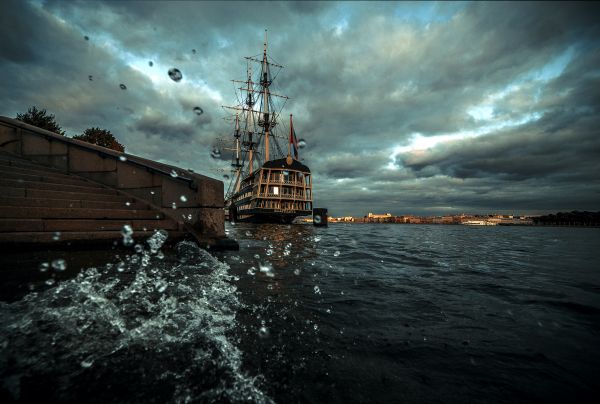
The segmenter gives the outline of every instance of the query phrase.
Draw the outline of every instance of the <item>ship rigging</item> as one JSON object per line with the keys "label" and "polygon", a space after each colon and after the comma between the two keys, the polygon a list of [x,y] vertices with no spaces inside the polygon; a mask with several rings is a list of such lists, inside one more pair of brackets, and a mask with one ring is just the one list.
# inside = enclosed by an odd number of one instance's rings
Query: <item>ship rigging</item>
{"label": "ship rigging", "polygon": [[[232,152],[232,175],[225,199],[225,204],[230,220],[239,221],[290,223],[296,216],[311,215],[313,206],[312,176],[309,168],[300,162],[298,141],[290,114],[288,135],[284,136],[280,134],[280,119],[284,105],[289,97],[271,91],[272,84],[283,67],[275,62],[267,55],[267,38],[265,30],[265,38],[262,59],[255,57],[246,57],[247,67],[246,81],[232,80],[235,84],[238,97],[238,105],[223,107],[235,111],[233,135],[233,146],[227,149]],[[253,79],[252,64],[259,64],[258,77]],[[287,138],[287,150],[282,150],[280,140]],[[282,103],[278,109],[276,100]],[[272,69],[276,69],[276,73],[272,75]]]}

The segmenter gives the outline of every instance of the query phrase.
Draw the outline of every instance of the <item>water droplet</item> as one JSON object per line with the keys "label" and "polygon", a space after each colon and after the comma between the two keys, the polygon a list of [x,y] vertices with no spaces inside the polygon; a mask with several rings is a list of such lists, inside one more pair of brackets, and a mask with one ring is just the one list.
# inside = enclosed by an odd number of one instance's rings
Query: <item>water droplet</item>
{"label": "water droplet", "polygon": [[150,194],[153,195],[156,193],[154,191],[150,191]]}
{"label": "water droplet", "polygon": [[90,368],[93,364],[94,361],[91,359],[87,359],[80,362],[80,366],[83,368]]}
{"label": "water droplet", "polygon": [[57,231],[53,233],[52,240],[55,241],[59,241],[61,237],[61,233],[58,231]]}
{"label": "water droplet", "polygon": [[314,286],[314,293],[317,294],[321,294],[320,288],[318,286]]}
{"label": "water droplet", "polygon": [[143,246],[139,244],[136,244],[134,247],[135,252],[137,253],[141,253],[143,250]]}
{"label": "water droplet", "polygon": [[266,255],[269,256],[271,256],[273,254],[273,250],[271,249],[267,249],[266,251]]}
{"label": "water droplet", "polygon": [[193,108],[193,112],[197,115],[198,115],[198,116],[203,114],[203,109],[197,106]]}
{"label": "water droplet", "polygon": [[89,81],[93,81],[93,76],[91,75],[88,76]]}
{"label": "water droplet", "polygon": [[167,282],[166,282],[163,280],[159,280],[154,284],[155,288],[159,293],[163,293],[166,289],[168,286]]}
{"label": "water droplet", "polygon": [[45,284],[49,286],[50,286],[55,284],[55,280],[52,278],[50,278],[45,281]]}
{"label": "water droplet", "polygon": [[329,309],[326,309],[326,313],[330,314],[331,313],[331,309],[327,308]]}
{"label": "water droplet", "polygon": [[319,242],[321,240],[321,236],[315,236],[314,239],[315,242]]}
{"label": "water droplet", "polygon": [[256,273],[256,269],[253,265],[252,267],[248,269],[247,273],[252,276],[254,276]]}
{"label": "water droplet", "polygon": [[131,204],[128,200],[125,204],[126,206],[130,206]]}
{"label": "water droplet", "polygon": [[289,171],[285,170],[281,173],[285,176],[289,176]]}
{"label": "water droplet", "polygon": [[170,173],[171,177],[175,178],[179,176],[178,175],[177,173],[173,168]]}
{"label": "water droplet", "polygon": [[221,154],[221,151],[216,147],[214,147],[211,152],[211,157],[214,158],[220,158]]}
{"label": "water droplet", "polygon": [[267,338],[269,336],[269,332],[267,328],[263,326],[261,327],[260,327],[258,332],[259,336],[259,337],[263,338]]}
{"label": "water droplet", "polygon": [[125,269],[125,263],[122,261],[121,261],[117,264],[116,268],[118,272],[123,272]]}
{"label": "water droplet", "polygon": [[320,215],[314,215],[313,219],[314,223],[319,224],[321,223],[322,219]]}
{"label": "water droplet", "polygon": [[64,259],[57,259],[52,261],[51,265],[54,270],[58,272],[62,272],[62,271],[66,270],[67,265]]}
{"label": "water droplet", "polygon": [[127,224],[122,227],[121,233],[123,237],[123,245],[128,246],[133,245],[134,242],[132,237],[133,231],[132,227]]}
{"label": "water droplet", "polygon": [[338,251],[336,250],[333,255],[334,257],[338,257],[340,255],[340,251]]}
{"label": "water droplet", "polygon": [[316,332],[318,329],[318,325],[316,324],[315,323],[313,327]]}
{"label": "water droplet", "polygon": [[300,149],[305,147],[306,145],[306,141],[302,138],[298,140],[298,146]]}
{"label": "water droplet", "polygon": [[87,42],[89,39],[89,38],[86,34],[86,36],[84,36],[84,38]]}
{"label": "water droplet", "polygon": [[133,230],[131,226],[127,224],[125,224],[122,228],[121,234],[124,236],[130,236],[133,234]]}
{"label": "water droplet", "polygon": [[183,202],[187,202],[187,197],[185,195],[181,195],[180,197],[180,201]]}
{"label": "water droplet", "polygon": [[192,49],[192,53],[195,54],[196,54],[196,49]]}
{"label": "water droplet", "polygon": [[172,206],[171,206],[173,210],[177,209],[176,203],[174,202],[172,202]]}
{"label": "water droplet", "polygon": [[122,154],[119,158],[119,160],[123,162],[127,161],[127,157],[123,155]]}
{"label": "water droplet", "polygon": [[264,263],[266,264],[259,264],[259,268],[260,272],[265,273],[266,276],[270,277],[274,277],[274,275],[272,267],[269,263]]}
{"label": "water droplet", "polygon": [[252,235],[253,234],[249,231],[246,231],[245,234],[246,236],[251,237]]}
{"label": "water droplet", "polygon": [[170,70],[169,68],[168,74],[171,79],[176,82],[179,82],[182,78],[183,77],[181,72],[179,69],[175,68],[171,68]]}
{"label": "water droplet", "polygon": [[153,66],[153,62],[151,61],[149,61],[148,64],[151,68]]}
{"label": "water droplet", "polygon": [[260,259],[260,255],[259,254],[255,254],[254,257],[256,259]]}
{"label": "water droplet", "polygon": [[121,83],[119,86],[121,90],[125,90],[127,89],[126,85]]}
{"label": "water droplet", "polygon": [[300,270],[296,268],[297,269],[294,269],[293,273],[296,275],[300,275]]}
{"label": "water droplet", "polygon": [[162,251],[158,251],[158,253],[156,255],[157,258],[161,260],[164,258],[164,255]]}
{"label": "water droplet", "polygon": [[42,262],[39,266],[40,273],[41,272],[47,272],[49,268],[49,263],[47,262]]}
{"label": "water droplet", "polygon": [[228,180],[230,177],[229,175],[225,174],[223,176],[224,179]]}

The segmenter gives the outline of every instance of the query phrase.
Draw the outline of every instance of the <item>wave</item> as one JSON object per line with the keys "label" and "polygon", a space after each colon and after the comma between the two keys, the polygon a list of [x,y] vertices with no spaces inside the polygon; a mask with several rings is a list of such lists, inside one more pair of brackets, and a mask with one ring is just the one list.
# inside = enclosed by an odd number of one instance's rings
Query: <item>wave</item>
{"label": "wave", "polygon": [[24,401],[42,398],[46,401],[199,402],[228,401],[272,402],[259,388],[261,377],[248,375],[242,368],[242,354],[233,341],[232,333],[236,325],[236,313],[241,306],[227,266],[189,241],[176,245],[177,257],[163,257],[155,244],[117,263],[82,271],[76,278],[61,282],[42,292],[32,292],[20,301],[0,304],[0,377],[3,389],[15,400]]}

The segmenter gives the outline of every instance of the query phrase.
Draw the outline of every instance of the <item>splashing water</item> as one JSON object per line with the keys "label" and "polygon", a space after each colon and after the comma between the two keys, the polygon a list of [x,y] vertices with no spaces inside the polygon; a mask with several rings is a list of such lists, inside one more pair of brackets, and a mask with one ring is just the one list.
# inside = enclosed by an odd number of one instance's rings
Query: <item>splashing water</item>
{"label": "splashing water", "polygon": [[[231,284],[227,266],[191,242],[181,242],[175,247],[178,256],[186,256],[186,263],[151,260],[147,268],[127,263],[129,271],[122,274],[104,266],[84,270],[75,278],[57,283],[52,278],[46,282],[50,289],[31,293],[15,303],[0,303],[0,369],[10,369],[10,378],[4,373],[1,378],[6,391],[16,401],[24,400],[31,391],[30,386],[36,385],[36,394],[51,402],[78,402],[94,397],[99,401],[115,400],[114,394],[119,394],[118,401],[175,402],[272,402],[256,385],[258,379],[243,372],[241,352],[229,335],[237,327],[236,314],[241,307],[235,286]],[[156,232],[153,243],[162,244],[164,234]]]}

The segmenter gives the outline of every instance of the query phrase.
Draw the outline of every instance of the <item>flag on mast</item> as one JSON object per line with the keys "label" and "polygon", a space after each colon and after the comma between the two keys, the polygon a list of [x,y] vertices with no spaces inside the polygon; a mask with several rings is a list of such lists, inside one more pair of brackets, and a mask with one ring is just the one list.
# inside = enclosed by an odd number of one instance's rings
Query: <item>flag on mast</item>
{"label": "flag on mast", "polygon": [[299,161],[299,152],[298,143],[294,128],[293,127],[292,114],[290,114],[290,136],[289,140],[290,148],[293,153],[295,159]]}

